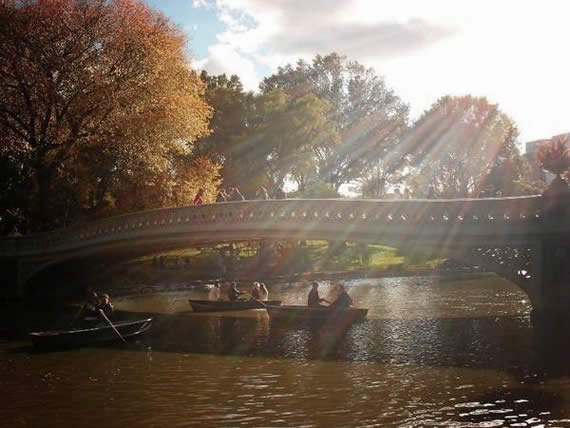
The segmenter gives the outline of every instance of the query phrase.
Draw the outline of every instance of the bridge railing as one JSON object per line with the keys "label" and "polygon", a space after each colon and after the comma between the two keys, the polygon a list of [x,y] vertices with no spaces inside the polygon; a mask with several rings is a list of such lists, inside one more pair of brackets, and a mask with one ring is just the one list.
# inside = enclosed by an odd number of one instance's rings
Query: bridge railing
{"label": "bridge railing", "polygon": [[172,230],[177,230],[182,226],[219,226],[223,229],[242,224],[248,224],[254,227],[277,228],[308,223],[333,223],[343,227],[365,224],[422,225],[455,226],[463,224],[478,225],[487,228],[499,229],[504,225],[516,223],[536,223],[542,221],[544,213],[541,196],[506,198],[437,200],[355,200],[349,199],[303,200],[299,199],[232,202],[145,211],[102,219],[46,233],[15,238],[0,239],[0,254],[4,256],[47,252],[62,248],[71,248],[113,238],[152,231],[156,232]]}

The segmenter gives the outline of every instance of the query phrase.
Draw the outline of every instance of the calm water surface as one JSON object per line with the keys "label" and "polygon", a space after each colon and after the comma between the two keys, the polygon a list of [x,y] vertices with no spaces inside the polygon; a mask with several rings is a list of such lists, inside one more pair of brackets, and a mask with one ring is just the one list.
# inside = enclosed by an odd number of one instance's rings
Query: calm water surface
{"label": "calm water surface", "polygon": [[[529,319],[530,306],[526,297],[517,287],[492,275],[477,279],[441,280],[434,278],[395,278],[346,282],[356,306],[370,308],[367,320],[344,329],[303,325],[292,328],[272,323],[264,310],[211,314],[192,314],[186,299],[206,297],[204,292],[170,293],[115,299],[119,317],[135,318],[152,314],[156,320],[148,334],[135,343],[43,353],[35,352],[24,338],[6,334],[0,343],[0,385],[3,396],[0,414],[1,426],[138,426],[161,427],[196,426],[440,426],[486,427],[501,426],[570,426],[570,370],[568,366],[568,340],[532,326]],[[270,287],[270,297],[282,299],[284,303],[304,303],[309,289],[307,284],[283,284]],[[57,325],[57,314],[44,315]],[[320,294],[326,296],[330,287],[322,286]],[[31,329],[34,322],[29,319],[24,320]]]}

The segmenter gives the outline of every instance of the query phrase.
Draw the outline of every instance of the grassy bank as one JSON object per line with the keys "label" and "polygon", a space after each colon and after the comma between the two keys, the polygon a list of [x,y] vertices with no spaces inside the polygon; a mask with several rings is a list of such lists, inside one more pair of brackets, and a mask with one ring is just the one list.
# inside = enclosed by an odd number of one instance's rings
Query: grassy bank
{"label": "grassy bank", "polygon": [[357,243],[332,243],[325,241],[308,241],[291,242],[219,244],[219,245],[170,251],[143,256],[120,262],[98,266],[90,276],[94,282],[113,283],[113,288],[130,287],[143,284],[186,284],[198,281],[206,281],[218,278],[228,278],[242,280],[262,279],[268,281],[286,278],[317,278],[326,276],[351,277],[369,277],[422,274],[432,272],[443,260],[422,258],[417,256],[411,257],[399,253],[397,249],[380,245],[365,245]]}

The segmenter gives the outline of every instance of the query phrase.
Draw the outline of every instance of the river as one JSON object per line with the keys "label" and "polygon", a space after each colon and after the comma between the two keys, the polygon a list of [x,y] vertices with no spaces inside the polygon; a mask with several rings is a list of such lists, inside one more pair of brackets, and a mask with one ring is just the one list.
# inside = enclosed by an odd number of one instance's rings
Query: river
{"label": "river", "polygon": [[[568,341],[531,326],[530,304],[525,294],[514,285],[493,275],[456,279],[417,277],[346,281],[347,289],[356,306],[369,308],[367,320],[340,331],[305,325],[290,327],[272,323],[264,310],[211,314],[192,314],[187,298],[205,298],[205,291],[175,292],[113,299],[118,313],[132,318],[153,315],[153,326],[147,335],[128,345],[118,344],[52,352],[36,352],[23,335],[11,334],[10,328],[2,330],[0,345],[0,385],[3,396],[0,414],[1,426],[75,427],[296,426],[450,426],[473,427],[514,426],[570,426],[570,370],[567,363]],[[270,285],[270,297],[291,304],[304,303],[310,287],[306,283]],[[32,322],[29,314],[22,314],[13,324],[38,323],[38,313]],[[331,286],[325,283],[320,290],[325,297]],[[57,322],[57,313],[44,317]]]}

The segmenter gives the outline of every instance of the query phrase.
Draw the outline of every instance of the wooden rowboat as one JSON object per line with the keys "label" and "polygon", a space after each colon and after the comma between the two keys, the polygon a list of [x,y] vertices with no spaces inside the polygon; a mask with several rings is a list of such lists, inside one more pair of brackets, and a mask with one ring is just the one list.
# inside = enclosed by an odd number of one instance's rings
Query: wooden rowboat
{"label": "wooden rowboat", "polygon": [[264,309],[266,305],[279,306],[282,302],[278,300],[270,300],[262,303],[254,300],[240,300],[231,302],[229,301],[219,301],[201,300],[189,299],[189,302],[194,312],[207,312],[230,311],[235,311],[255,309]]}
{"label": "wooden rowboat", "polygon": [[[77,328],[69,330],[52,330],[37,332],[30,332],[29,336],[35,346],[40,347],[71,347],[120,340],[117,334],[112,327],[102,322],[97,325],[89,328]],[[125,338],[139,335],[147,331],[151,327],[152,318],[133,321],[122,321],[113,323],[118,332]]]}
{"label": "wooden rowboat", "polygon": [[337,320],[345,322],[357,322],[365,319],[369,309],[356,308],[340,309],[333,309],[326,307],[311,307],[300,305],[288,305],[274,306],[268,305],[267,310],[271,318],[281,321],[292,322],[314,320]]}

